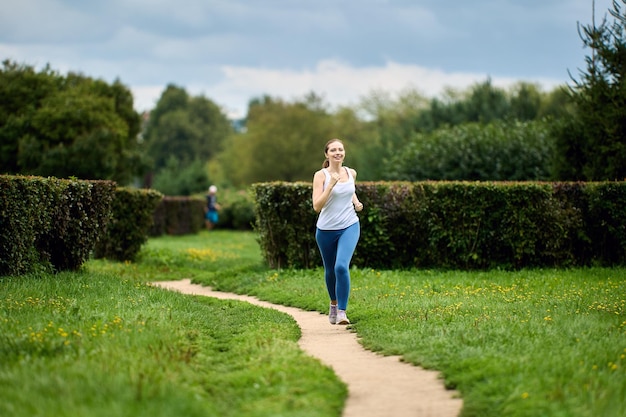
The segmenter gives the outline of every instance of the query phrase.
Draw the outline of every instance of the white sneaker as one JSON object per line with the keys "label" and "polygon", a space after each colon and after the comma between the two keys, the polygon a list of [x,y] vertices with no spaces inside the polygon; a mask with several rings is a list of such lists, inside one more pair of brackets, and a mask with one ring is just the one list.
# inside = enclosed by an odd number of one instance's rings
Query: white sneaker
{"label": "white sneaker", "polygon": [[346,311],[344,310],[338,310],[337,314],[336,323],[336,324],[341,325],[346,325],[350,324],[350,322],[346,315]]}
{"label": "white sneaker", "polygon": [[329,310],[329,316],[328,316],[330,324],[334,324],[333,325],[337,323],[337,305],[335,304],[336,305],[331,304]]}

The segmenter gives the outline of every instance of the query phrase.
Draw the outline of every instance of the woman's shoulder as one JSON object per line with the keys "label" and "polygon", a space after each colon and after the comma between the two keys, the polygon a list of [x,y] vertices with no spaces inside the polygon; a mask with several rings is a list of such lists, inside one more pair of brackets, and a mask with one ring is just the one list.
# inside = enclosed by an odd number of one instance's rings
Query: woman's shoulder
{"label": "woman's shoulder", "polygon": [[316,182],[323,181],[325,180],[325,176],[324,169],[319,169],[321,170],[316,171],[313,177],[313,181],[314,183]]}

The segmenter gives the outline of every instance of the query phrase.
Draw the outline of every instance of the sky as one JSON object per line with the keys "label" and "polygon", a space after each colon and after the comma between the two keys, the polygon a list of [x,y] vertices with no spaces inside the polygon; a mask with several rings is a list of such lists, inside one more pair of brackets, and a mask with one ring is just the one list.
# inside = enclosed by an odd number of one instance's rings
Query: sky
{"label": "sky", "polygon": [[[175,0],[0,0],[0,57],[41,69],[46,65],[63,74],[70,71],[111,82],[118,79],[133,92],[135,108],[140,112],[152,109],[168,84],[184,88],[192,96],[202,95],[216,102],[230,118],[245,117],[250,100],[266,95],[288,101],[301,100],[307,93],[315,92],[330,106],[351,106],[378,90],[393,95],[413,89],[428,97],[440,96],[445,89],[464,90],[489,78],[495,86],[506,88],[520,81],[537,83],[546,91],[571,82],[585,67],[584,58],[590,51],[584,48],[576,25],[592,23],[592,0]],[[595,0],[595,19],[598,24],[611,8],[612,0]]]}

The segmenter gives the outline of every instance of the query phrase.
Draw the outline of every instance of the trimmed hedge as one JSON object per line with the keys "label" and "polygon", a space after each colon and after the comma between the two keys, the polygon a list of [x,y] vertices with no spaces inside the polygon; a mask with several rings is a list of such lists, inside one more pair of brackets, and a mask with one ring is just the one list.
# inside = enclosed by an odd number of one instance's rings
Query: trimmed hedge
{"label": "trimmed hedge", "polygon": [[[468,269],[581,266],[595,264],[610,265],[625,264],[626,258],[626,182],[586,183],[508,182],[428,182],[357,182],[357,193],[365,208],[360,214],[361,236],[352,263],[361,267],[384,268],[435,268]],[[269,266],[275,268],[308,268],[322,265],[314,237],[316,216],[311,204],[312,184],[275,182],[252,185],[255,198],[256,224],[260,245]]]}
{"label": "trimmed hedge", "polygon": [[252,230],[255,222],[255,210],[254,199],[249,190],[229,191],[225,190],[220,193],[220,201],[221,209],[219,213],[219,221],[215,227],[222,229],[245,230]]}
{"label": "trimmed hedge", "polygon": [[204,200],[200,198],[188,197],[164,196],[154,211],[154,221],[149,232],[149,236],[160,236],[165,234],[174,235],[195,234],[204,228],[204,209],[206,204]]}
{"label": "trimmed hedge", "polygon": [[51,222],[53,226],[41,234],[37,247],[45,259],[49,259],[55,270],[78,270],[88,258],[105,230],[111,214],[111,205],[117,183],[110,181],[63,181],[66,186],[62,193],[55,195],[55,199],[51,213]]}
{"label": "trimmed hedge", "polygon": [[154,211],[164,196],[156,190],[136,189],[117,187],[111,209],[112,213],[105,234],[95,247],[94,258],[105,258],[120,261],[131,261],[135,259],[141,247],[148,240],[148,233],[153,223]]}
{"label": "trimmed hedge", "polygon": [[113,181],[86,181],[66,179],[2,175],[0,179],[0,275],[18,275],[30,272],[39,267],[50,269],[54,271],[77,270],[88,257],[109,217],[115,185]]}
{"label": "trimmed hedge", "polygon": [[266,260],[271,268],[308,268],[322,263],[314,237],[316,216],[311,203],[312,187],[311,183],[301,183],[271,182],[273,183],[252,184],[252,191],[255,197],[255,206],[256,218],[255,229],[258,233],[259,244]]}

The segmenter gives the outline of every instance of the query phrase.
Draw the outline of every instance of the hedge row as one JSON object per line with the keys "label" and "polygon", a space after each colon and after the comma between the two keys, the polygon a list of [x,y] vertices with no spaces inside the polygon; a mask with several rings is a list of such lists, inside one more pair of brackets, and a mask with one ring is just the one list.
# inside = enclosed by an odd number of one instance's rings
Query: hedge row
{"label": "hedge row", "polygon": [[120,261],[131,261],[135,259],[143,245],[149,237],[148,233],[153,223],[154,211],[164,196],[159,192],[154,190],[121,188],[116,190],[111,209],[111,217],[103,236],[97,244],[94,251],[94,258],[105,258]]}
{"label": "hedge row", "polygon": [[173,235],[195,234],[204,228],[204,209],[206,204],[203,199],[195,197],[186,197],[166,196],[161,199],[154,212],[154,220],[149,232],[150,236]]}
{"label": "hedge row", "polygon": [[[626,263],[626,182],[588,183],[490,182],[357,182],[357,193],[365,208],[359,215],[361,223],[361,237],[352,263],[360,267],[385,268],[436,268],[471,269],[580,266],[598,264],[608,266]],[[252,185],[256,203],[256,229],[259,235],[260,246],[268,264],[275,268],[307,268],[322,265],[314,237],[316,216],[311,204],[312,185],[308,183],[291,183],[275,182]]]}
{"label": "hedge row", "polygon": [[87,258],[98,240],[100,231],[107,223],[115,190],[115,183],[110,181],[84,181],[49,178],[2,175],[0,179],[0,275],[17,275],[29,272],[38,266],[57,271],[78,269]]}
{"label": "hedge row", "polygon": [[154,209],[163,196],[156,191],[119,188],[113,181],[95,181],[3,175],[0,179],[0,275],[20,275],[40,269],[55,272],[66,270],[78,270],[91,255],[120,261],[133,260],[148,237],[147,232],[152,224]]}

